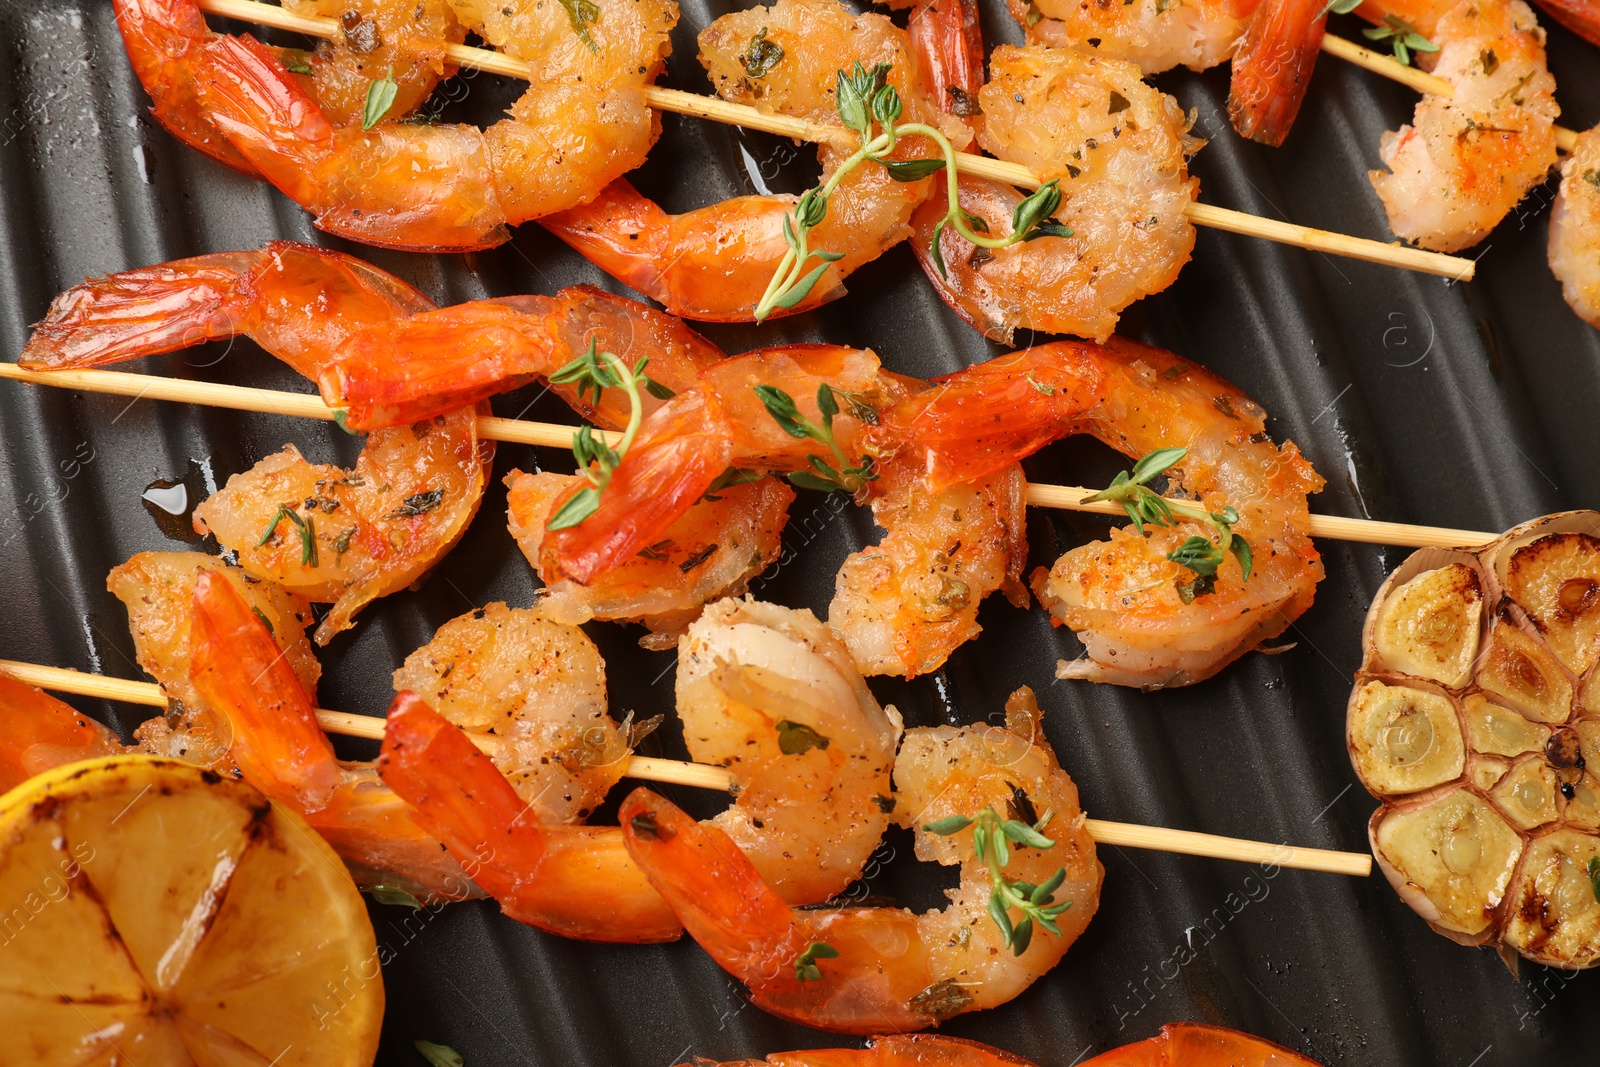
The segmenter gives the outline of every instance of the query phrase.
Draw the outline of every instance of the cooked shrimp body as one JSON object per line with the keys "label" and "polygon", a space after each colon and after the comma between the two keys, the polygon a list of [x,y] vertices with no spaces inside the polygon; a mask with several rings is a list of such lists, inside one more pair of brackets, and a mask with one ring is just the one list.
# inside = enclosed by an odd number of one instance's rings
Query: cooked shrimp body
{"label": "cooked shrimp body", "polygon": [[696,762],[728,767],[738,799],[708,823],[729,836],[766,884],[783,900],[795,904],[823,902],[844,890],[861,871],[887,828],[892,769],[901,733],[899,714],[879,706],[840,640],[810,613],[746,599],[727,599],[708,606],[680,643],[676,683],[677,709],[690,755]]}
{"label": "cooked shrimp body", "polygon": [[[1058,961],[1095,913],[1102,872],[1078,807],[1076,788],[1058,765],[1040,731],[1031,695],[1018,692],[1008,704],[1008,728],[943,728],[910,730],[895,765],[896,808],[917,830],[918,857],[962,864],[962,878],[948,908],[919,915],[901,909],[852,907],[800,912],[787,905],[719,829],[694,822],[671,803],[643,788],[631,793],[619,812],[628,847],[647,875],[677,911],[688,931],[715,960],[749,987],[752,1002],[775,1015],[821,1029],[864,1034],[923,1029],[962,1012],[992,1007],[1014,998]],[[975,816],[988,807],[1012,819],[1029,816],[1020,806],[1051,814],[1043,829],[1053,843],[1048,848],[1014,847],[1004,877],[1039,884],[1062,872],[1054,899],[1073,902],[1057,919],[1060,935],[1040,929],[1020,956],[1013,953],[990,914],[990,867],[971,857],[971,828],[943,838],[921,829],[926,823],[954,815]],[[813,950],[819,941],[832,952],[821,956]]]}
{"label": "cooked shrimp body", "polygon": [[540,605],[549,617],[572,624],[595,619],[641,623],[650,630],[639,642],[649,649],[674,647],[685,627],[713,600],[743,594],[749,582],[779,558],[782,551],[782,534],[795,493],[773,476],[724,488],[696,502],[667,528],[661,539],[584,585],[544,569],[543,549],[549,516],[557,499],[570,493],[581,479],[575,475],[513,471],[504,479],[509,488],[509,530],[527,559],[545,582]]}
{"label": "cooked shrimp body", "polygon": [[[1263,1039],[1220,1027],[1182,1022],[1164,1025],[1156,1037],[1115,1049],[1083,1062],[1085,1067],[1317,1067],[1313,1062]],[[869,1038],[865,1048],[804,1050],[771,1054],[764,1059],[739,1061],[737,1067],[1035,1067],[1028,1061],[997,1048],[964,1039],[935,1034],[896,1034]]]}
{"label": "cooked shrimp body", "polygon": [[1208,529],[1185,519],[1175,527],[1113,530],[1111,539],[1070,550],[1048,571],[1036,570],[1031,583],[1041,602],[1086,645],[1088,659],[1060,665],[1058,676],[1153,688],[1200,681],[1286,628],[1309,606],[1323,567],[1310,539],[1306,495],[1323,484],[1292,443],[1274,447],[1264,430],[1265,412],[1238,389],[1179,356],[1117,338],[1105,346],[1063,342],[1028,349],[939,379],[938,388],[900,402],[874,433],[882,448],[918,455],[930,490],[982,476],[1068,434],[1087,432],[1133,459],[1167,447],[1187,447],[1187,455],[1169,477],[1173,490],[1201,502],[1209,512],[1232,506],[1241,518],[1232,528],[1253,550],[1254,568],[1248,581],[1232,557],[1223,563],[1212,592],[1185,600],[1180,586],[1194,575],[1166,557],[1183,541]]}
{"label": "cooked shrimp body", "polygon": [[1593,326],[1600,328],[1600,126],[1580,135],[1572,153],[1562,165],[1562,181],[1550,219],[1549,260],[1552,270],[1563,285],[1564,296],[1575,312]]}
{"label": "cooked shrimp body", "polygon": [[[586,206],[540,219],[541,223],[611,275],[663,304],[674,315],[712,321],[749,321],[788,248],[781,227],[798,200],[791,195],[741,196],[679,215],[669,215],[626,182],[617,182]],[[771,6],[734,11],[719,18],[700,34],[701,59],[719,96],[773,113],[837,124],[836,76],[856,64],[890,63],[889,81],[899,92],[905,108],[902,123],[921,122],[940,127],[959,145],[970,137],[959,123],[941,114],[903,32],[881,14],[854,15],[837,0],[779,0]],[[843,278],[908,236],[910,212],[933,191],[932,180],[896,182],[881,165],[855,167],[828,198],[827,217],[811,231],[810,247],[841,254],[791,314],[844,294]],[[826,145],[819,147],[824,183],[855,149]],[[904,159],[934,155],[934,145],[925,137],[906,137],[892,158]],[[757,36],[766,49],[779,48],[782,56],[762,70],[749,59]]]}
{"label": "cooked shrimp body", "polygon": [[1083,1067],[1320,1067],[1314,1061],[1264,1039],[1226,1028],[1196,1023],[1180,1022],[1162,1025],[1160,1034],[1152,1038],[1109,1051],[1084,1062]]}
{"label": "cooked shrimp body", "polygon": [[5,728],[0,734],[0,793],[7,792],[24,781],[52,767],[77,760],[117,754],[126,749],[109,729],[61,701],[0,670],[0,713],[4,716]]}
{"label": "cooked shrimp body", "polygon": [[484,405],[369,434],[353,471],[307,461],[293,444],[229,479],[222,489],[194,509],[195,532],[215,536],[220,544],[236,553],[245,570],[309,599],[334,605],[314,634],[319,646],[353,625],[353,616],[369,602],[414,583],[460,540],[481,502],[495,445],[477,436],[477,418],[489,412]]}
{"label": "cooked shrimp body", "polygon": [[553,621],[541,608],[512,609],[503,603],[493,603],[445,623],[428,643],[411,654],[393,676],[396,692],[413,692],[448,721],[477,736],[493,739],[490,758],[531,809],[529,818],[566,823],[583,821],[621,778],[630,749],[628,723],[617,724],[608,714],[604,661],[592,641],[578,627]]}
{"label": "cooked shrimp body", "polygon": [[229,720],[232,756],[245,778],[269,797],[298,811],[339,853],[361,885],[400,888],[425,901],[481,896],[481,891],[443,847],[413,821],[411,807],[383,784],[370,764],[341,765],[318,724],[313,705],[274,638],[232,581],[212,570],[198,572],[191,608],[191,678],[204,705]]}
{"label": "cooked shrimp body", "polygon": [[1122,3],[1104,3],[1099,0],[1007,0],[1012,16],[1026,28],[1028,43],[1089,50],[1108,58],[1135,63],[1148,75],[1182,65],[1198,71],[1218,65],[1230,58],[1256,9],[1258,0],[1134,0]]}
{"label": "cooked shrimp body", "polygon": [[266,625],[310,701],[315,701],[321,668],[303,631],[313,622],[309,602],[220,559],[199,552],[143,552],[110,571],[106,586],[127,608],[137,661],[144,671],[156,679],[169,703],[165,714],[143,723],[134,733],[141,749],[230,772],[234,766],[228,754],[231,738],[227,720],[207,707],[189,677],[194,645],[190,608],[199,574],[210,573],[228,581]]}
{"label": "cooked shrimp body", "polygon": [[341,127],[361,123],[371,83],[386,79],[395,82],[397,92],[388,112],[394,117],[409,115],[425,103],[441,79],[454,73],[454,67],[446,63],[446,44],[461,44],[467,31],[455,16],[455,0],[279,0],[286,9],[303,16],[340,18],[343,40],[319,42],[313,51],[282,50],[279,55],[287,67],[309,66],[311,91],[332,122]]}
{"label": "cooked shrimp body", "polygon": [[[598,351],[614,353],[631,365],[648,357],[647,375],[674,392],[693,387],[701,370],[725,359],[723,352],[673,316],[589,285],[578,285],[549,296],[536,295],[494,298],[455,305],[408,317],[395,317],[361,326],[342,339],[333,360],[319,376],[325,402],[347,411],[347,425],[363,429],[394,425],[438,414],[548,376],[594,345]],[[597,405],[569,384],[549,386],[581,416],[605,428],[621,429],[629,419],[629,400],[623,390],[606,390]],[[641,397],[647,412],[658,406],[659,400],[647,393]]]}
{"label": "cooked shrimp body", "polygon": [[888,1036],[868,1038],[864,1048],[809,1049],[769,1054],[765,1059],[713,1065],[703,1059],[696,1061],[697,1067],[1035,1067],[1030,1062],[1003,1051],[974,1041],[934,1034],[893,1034]]}
{"label": "cooked shrimp body", "polygon": [[1451,253],[1477,244],[1535,186],[1543,182],[1556,161],[1554,80],[1546,69],[1544,32],[1523,0],[1464,0],[1459,4],[1367,1],[1360,12],[1371,19],[1389,15],[1407,21],[1440,47],[1432,73],[1452,83],[1452,96],[1424,96],[1417,105],[1412,124],[1383,134],[1379,155],[1389,170],[1368,172],[1396,235],[1426,248]]}
{"label": "cooked shrimp body", "polygon": [[1027,555],[1024,509],[1026,482],[1020,466],[1014,464],[969,484],[958,484],[930,494],[922,483],[921,471],[911,464],[891,462],[880,467],[880,477],[869,486],[874,523],[887,532],[883,540],[848,556],[836,578],[836,590],[828,612],[829,626],[843,639],[862,674],[912,677],[939,669],[955,649],[981,632],[976,619],[982,598],[999,589],[1018,607],[1027,607],[1028,595],[1020,579]]}
{"label": "cooked shrimp body", "polygon": [[[876,396],[881,389],[878,359],[869,351],[822,345],[795,345],[752,352],[706,369],[694,389],[681,391],[646,418],[630,450],[616,470],[594,513],[577,525],[545,533],[538,566],[547,583],[559,575],[585,585],[667,537],[668,530],[711,488],[715,480],[731,467],[781,471],[808,470],[810,456],[833,458],[825,447],[812,440],[798,440],[786,434],[769,415],[753,388],[758,384],[780,388],[793,398],[806,419],[822,420],[815,397],[821,384],[851,395]],[[844,410],[834,420],[835,434],[845,451],[859,458],[858,438],[864,422]]]}
{"label": "cooked shrimp body", "polygon": [[305,376],[315,380],[344,340],[365,326],[432,310],[432,302],[406,283],[347,254],[289,241],[272,241],[258,250],[212,254],[92,278],[57,295],[18,358],[22,366],[47,370],[93,367],[245,335]]}
{"label": "cooked shrimp body", "polygon": [[[1071,237],[1045,237],[994,250],[976,248],[947,226],[939,240],[944,272],[935,265],[929,245],[944,216],[944,202],[930,199],[914,216],[915,250],[929,279],[954,311],[991,338],[1009,344],[1016,329],[1075,334],[1103,340],[1111,334],[1124,307],[1171,284],[1192,253],[1196,234],[1184,211],[1198,198],[1199,181],[1188,174],[1187,158],[1204,143],[1189,135],[1190,120],[1173,98],[1144,83],[1136,65],[1065,48],[999,46],[991,56],[991,79],[977,94],[983,117],[978,143],[999,158],[1025,165],[1044,179],[1058,179],[1064,202],[1054,217],[1073,231]],[[1023,194],[1006,184],[969,177],[960,180],[961,207],[985,220],[992,236],[1006,235]]]}
{"label": "cooked shrimp body", "polygon": [[[193,0],[123,0],[139,16],[123,20],[125,41],[158,108],[186,141],[224,144],[218,153],[261,175],[315,215],[318,227],[357,241],[412,250],[470,250],[500,244],[513,224],[584,202],[604,185],[640,164],[659,132],[659,122],[644,102],[643,89],[662,69],[678,10],[672,0],[601,0],[584,8],[577,25],[561,4],[486,5],[450,0],[461,26],[531,65],[535,78],[504,120],[487,129],[439,124],[403,124],[392,106],[379,121],[338,124],[353,105],[348,70],[320,81],[289,73],[278,53],[248,36],[210,35]],[[417,34],[446,33],[409,59],[395,59],[417,89],[430,80],[446,39],[458,39],[462,28],[444,25],[445,10],[436,7]],[[398,32],[393,45],[406,51],[416,36]],[[331,112],[319,103],[318,89],[330,92]]]}

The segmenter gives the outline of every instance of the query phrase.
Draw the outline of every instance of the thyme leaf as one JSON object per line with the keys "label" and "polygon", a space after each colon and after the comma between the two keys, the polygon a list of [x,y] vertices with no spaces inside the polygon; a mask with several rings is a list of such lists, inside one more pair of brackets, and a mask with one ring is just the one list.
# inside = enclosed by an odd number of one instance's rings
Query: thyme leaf
{"label": "thyme leaf", "polygon": [[384,118],[392,107],[397,96],[398,86],[393,77],[393,71],[391,66],[383,79],[375,79],[370,82],[364,104],[362,119],[362,130],[370,130]]}
{"label": "thyme leaf", "polygon": [[794,966],[797,980],[801,982],[819,981],[825,976],[815,960],[837,958],[840,952],[823,942],[814,941],[792,961]]}

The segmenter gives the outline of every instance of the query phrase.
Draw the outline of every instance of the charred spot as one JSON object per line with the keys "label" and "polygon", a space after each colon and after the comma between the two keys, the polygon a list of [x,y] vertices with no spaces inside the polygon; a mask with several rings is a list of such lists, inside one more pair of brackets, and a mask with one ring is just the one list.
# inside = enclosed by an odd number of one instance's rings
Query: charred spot
{"label": "charred spot", "polygon": [[992,249],[985,248],[980,246],[974,246],[974,251],[968,256],[968,263],[969,267],[976,269],[991,261],[994,258]]}
{"label": "charred spot", "polygon": [[1024,790],[1012,783],[1007,783],[1011,790],[1012,794],[1010,805],[1014,817],[1018,820],[1032,825],[1038,822],[1038,816],[1032,801]]}
{"label": "charred spot", "polygon": [[894,811],[896,804],[896,798],[891,796],[878,795],[874,797],[874,801],[880,811],[885,814],[889,814]]}
{"label": "charred spot", "polygon": [[664,831],[652,813],[645,812],[634,816],[629,820],[629,825],[635,835],[654,840],[670,840],[672,835],[669,831]]}
{"label": "charred spot", "polygon": [[1558,769],[1583,767],[1585,763],[1578,737],[1572,729],[1563,727],[1552,734],[1545,746],[1545,755],[1551,766]]}
{"label": "charred spot", "polygon": [[222,780],[222,776],[215,771],[208,768],[201,771],[201,779],[206,785],[211,786],[219,784]]}
{"label": "charred spot", "polygon": [[718,547],[715,543],[706,546],[703,550],[679,564],[679,570],[686,574],[691,572],[706,562],[716,551]]}
{"label": "charred spot", "polygon": [[344,13],[341,19],[341,25],[346,43],[353,52],[364,55],[375,51],[382,46],[381,34],[375,21],[364,17],[359,11],[349,10]]}
{"label": "charred spot", "polygon": [[983,112],[977,96],[955,85],[946,85],[946,92],[949,97],[951,113],[961,117],[971,117],[981,115]]}
{"label": "charred spot", "polygon": [[1556,598],[1561,612],[1568,617],[1575,617],[1593,610],[1600,602],[1600,582],[1584,577],[1575,577],[1567,580],[1559,587]]}

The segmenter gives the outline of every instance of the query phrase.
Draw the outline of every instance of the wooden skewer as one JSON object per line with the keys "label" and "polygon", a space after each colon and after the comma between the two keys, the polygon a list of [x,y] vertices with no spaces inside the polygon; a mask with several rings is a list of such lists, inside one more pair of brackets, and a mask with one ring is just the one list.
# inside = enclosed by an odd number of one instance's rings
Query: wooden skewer
{"label": "wooden skewer", "polygon": [[[1393,266],[1462,281],[1473,280],[1476,265],[1474,260],[1296,225],[1210,205],[1190,203],[1185,214],[1194,224],[1354,259]],[[643,90],[647,104],[654,108],[799,139],[850,146],[856,143],[855,134],[841,126],[770,114],[747,105],[650,85]],[[329,40],[339,40],[344,35],[337,19],[299,16],[258,0],[198,0],[201,9],[214,15],[256,23]],[[457,65],[525,80],[532,78],[529,64],[495,51],[451,44],[446,49],[447,60]],[[1031,189],[1041,186],[1041,180],[1024,166],[965,152],[957,154],[958,171]]]}
{"label": "wooden skewer", "polygon": [[[1090,819],[1085,826],[1097,843],[1364,877],[1371,874],[1371,855],[1279,845],[1187,831]],[[38,688],[152,707],[165,707],[168,701],[158,685],[15,661],[0,660],[0,670]],[[732,787],[732,777],[724,768],[650,757],[630,756],[625,776],[662,783],[725,791]],[[385,718],[319,709],[315,710],[320,725],[328,733],[378,740],[384,738]],[[492,753],[498,740],[491,735],[469,734],[481,748]]]}
{"label": "wooden skewer", "polygon": [[[1349,40],[1330,34],[1324,34],[1321,47],[1324,52],[1412,88],[1423,95],[1453,96],[1453,87],[1448,80],[1400,62],[1391,56],[1369,49]],[[1574,149],[1578,135],[1575,131],[1557,126],[1555,132],[1558,148],[1569,153]]]}
{"label": "wooden skewer", "polygon": [[[336,412],[325,405],[319,396],[105,370],[30,371],[0,360],[0,379],[99,393],[334,421]],[[1474,547],[1489,543],[1500,535],[1489,532],[1432,527],[1335,516],[1311,515],[1309,528],[1312,536],[1345,541],[1406,547]],[[495,417],[479,417],[476,430],[483,439],[563,449],[571,448],[575,427]],[[1030,506],[1112,515],[1124,514],[1120,506],[1108,501],[1084,503],[1083,499],[1097,491],[1085,487],[1029,484],[1026,499]],[[623,436],[615,431],[594,430],[595,435],[614,445]]]}

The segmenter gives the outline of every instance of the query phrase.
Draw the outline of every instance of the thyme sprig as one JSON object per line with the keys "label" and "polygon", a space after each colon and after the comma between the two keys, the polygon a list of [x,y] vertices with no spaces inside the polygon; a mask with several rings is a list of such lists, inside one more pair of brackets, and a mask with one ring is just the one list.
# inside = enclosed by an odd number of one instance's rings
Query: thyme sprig
{"label": "thyme sprig", "polygon": [[[1004,871],[1010,860],[1010,842],[1043,850],[1054,847],[1055,842],[1042,833],[1054,813],[1049,809],[1032,825],[1017,819],[1004,819],[990,806],[973,817],[954,815],[925,824],[924,831],[946,837],[973,826],[973,854],[989,868],[991,891],[988,909],[991,918],[1002,932],[1003,940],[1016,956],[1021,956],[1029,947],[1036,925],[1057,936],[1061,933],[1055,919],[1071,907],[1072,901],[1055,902],[1054,894],[1065,881],[1065,868],[1059,868],[1042,883],[1037,884],[1005,878]],[[1023,918],[1013,921],[1011,910],[1019,911]]]}
{"label": "thyme sprig", "polygon": [[[973,245],[993,250],[1046,236],[1072,236],[1073,231],[1052,218],[1062,201],[1058,180],[1049,180],[1015,208],[1011,235],[989,238],[987,221],[962,209],[959,205],[955,150],[940,129],[921,123],[898,124],[904,105],[896,89],[887,83],[891,65],[879,63],[867,70],[858,60],[851,71],[837,71],[836,100],[840,119],[860,137],[860,147],[838,167],[826,182],[803,193],[791,214],[784,216],[783,229],[787,250],[754,312],[759,322],[778,309],[790,309],[806,299],[829,265],[843,258],[843,253],[810,248],[810,232],[825,219],[829,200],[842,180],[860,164],[873,161],[883,166],[896,181],[919,181],[943,170],[947,179],[948,211],[931,236],[930,253],[941,275],[947,273],[938,242],[948,225]],[[888,159],[902,136],[925,135],[938,146],[941,156],[898,161]]]}
{"label": "thyme sprig", "polygon": [[1154,451],[1141,458],[1130,471],[1119,472],[1106,489],[1084,498],[1081,503],[1111,501],[1121,505],[1140,534],[1146,534],[1145,526],[1177,527],[1179,517],[1208,524],[1217,532],[1216,540],[1199,535],[1191,536],[1165,557],[1193,572],[1196,578],[1175,585],[1185,604],[1213,591],[1218,570],[1229,553],[1238,560],[1245,581],[1249,579],[1253,566],[1253,556],[1248,542],[1231,529],[1241,516],[1230,504],[1218,512],[1209,512],[1199,506],[1165,499],[1149,487],[1148,483],[1180,462],[1187,454],[1187,448],[1167,448]]}
{"label": "thyme sprig", "polygon": [[579,469],[590,483],[567,500],[549,519],[548,530],[555,531],[576,526],[597,510],[603,492],[637,436],[643,417],[642,388],[655,395],[671,397],[671,391],[651,381],[644,372],[650,357],[644,357],[631,367],[612,352],[597,352],[597,341],[592,337],[587,351],[548,377],[552,384],[574,384],[580,398],[592,391],[594,403],[599,404],[604,389],[623,388],[629,397],[630,415],[623,437],[613,449],[588,426],[580,428],[573,437],[573,453]]}
{"label": "thyme sprig", "polygon": [[1384,25],[1362,29],[1363,36],[1375,42],[1390,40],[1394,57],[1400,64],[1411,65],[1412,52],[1433,53],[1440,51],[1440,47],[1421,34],[1412,24],[1392,14],[1384,16]]}
{"label": "thyme sprig", "polygon": [[827,383],[819,385],[816,397],[822,420],[820,425],[802,415],[794,399],[782,389],[768,385],[756,385],[754,390],[770,415],[787,434],[798,439],[812,439],[826,446],[838,460],[838,467],[815,455],[807,456],[813,470],[792,472],[787,477],[797,487],[828,492],[838,489],[854,494],[877,477],[872,456],[864,456],[859,464],[853,466],[834,434],[833,422],[840,409],[835,392]]}

